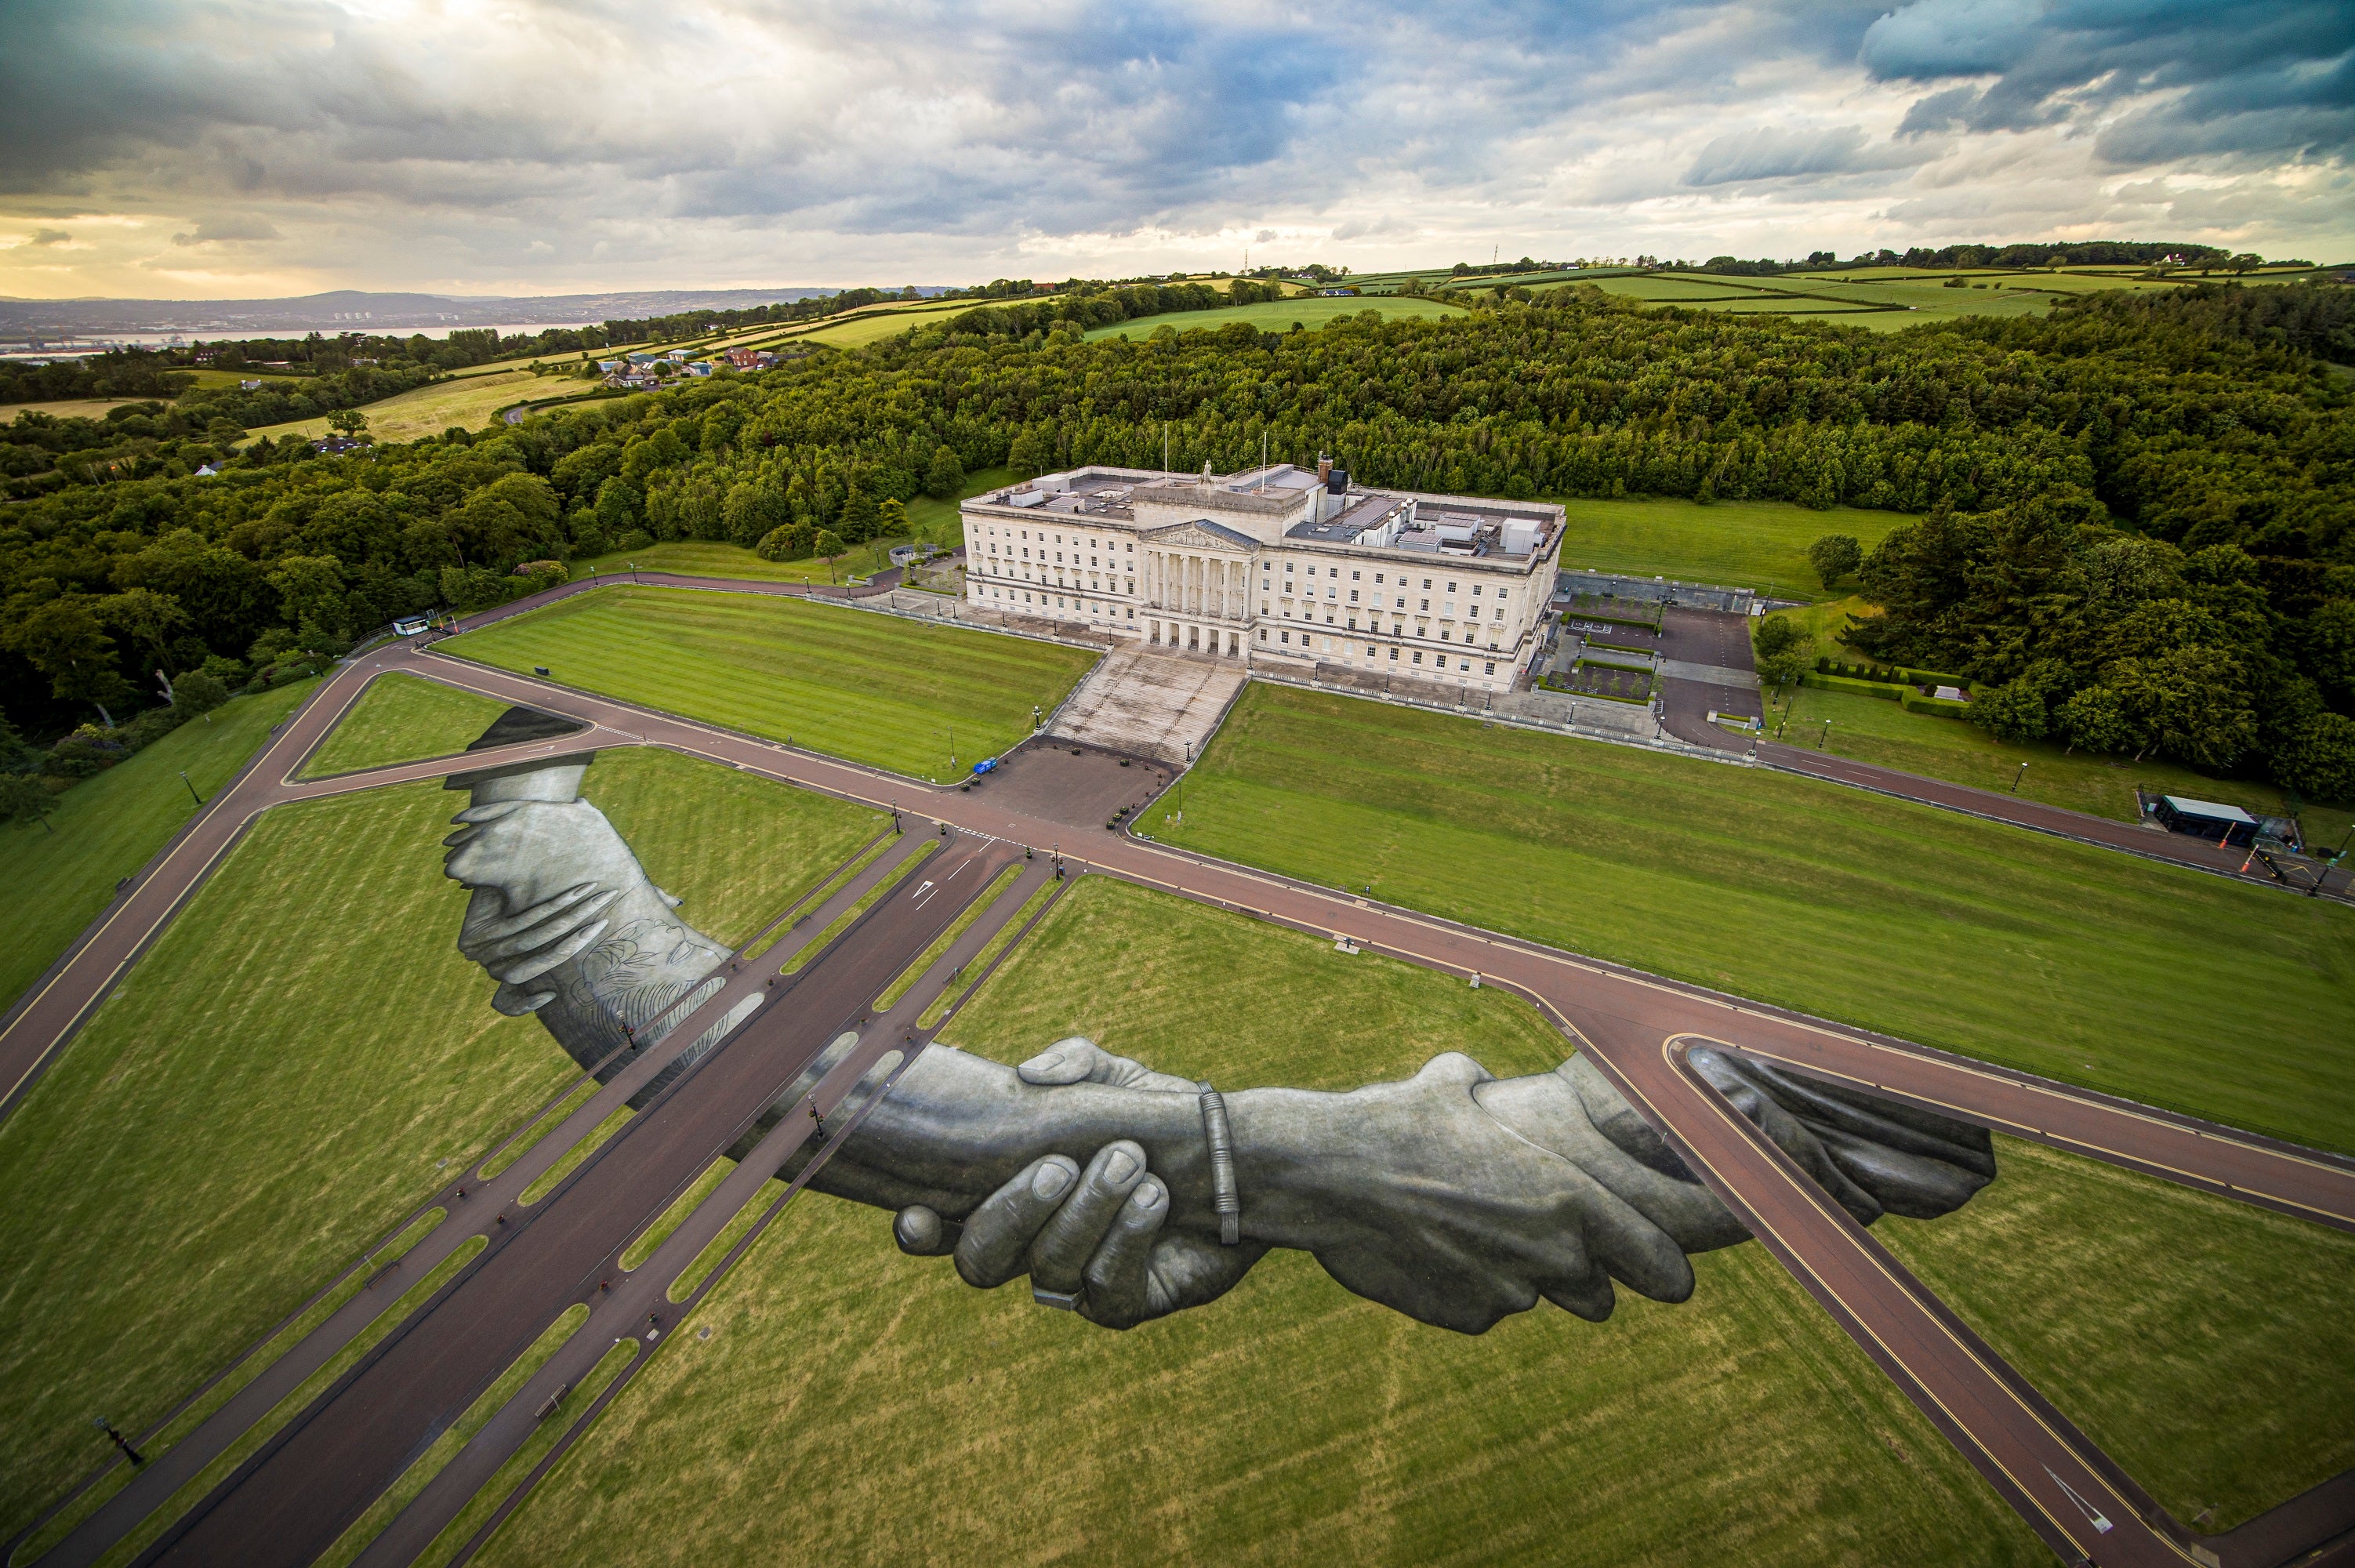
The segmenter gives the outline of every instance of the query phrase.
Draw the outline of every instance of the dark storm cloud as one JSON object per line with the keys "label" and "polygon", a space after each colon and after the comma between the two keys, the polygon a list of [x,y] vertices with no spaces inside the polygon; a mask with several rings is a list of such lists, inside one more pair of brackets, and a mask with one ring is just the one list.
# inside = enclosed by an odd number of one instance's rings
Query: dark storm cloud
{"label": "dark storm cloud", "polygon": [[2355,8],[2339,0],[2232,0],[2134,5],[2110,0],[1916,0],[1871,25],[1858,57],[1874,78],[1926,84],[1966,78],[1994,80],[1940,90],[1917,101],[1903,123],[1902,133],[2022,131],[2072,121],[2098,120],[2097,153],[2112,165],[2137,166],[2211,155],[2303,158],[2341,157],[2355,147]]}

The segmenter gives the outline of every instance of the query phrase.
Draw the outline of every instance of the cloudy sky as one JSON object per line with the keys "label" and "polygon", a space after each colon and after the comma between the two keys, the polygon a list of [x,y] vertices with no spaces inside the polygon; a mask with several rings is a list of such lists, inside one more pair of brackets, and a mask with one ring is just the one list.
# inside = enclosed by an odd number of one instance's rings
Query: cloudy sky
{"label": "cloudy sky", "polygon": [[2320,261],[2355,260],[2355,6],[2342,0],[1916,0],[1895,6],[1828,0],[1405,0],[1291,6],[1283,0],[1010,0],[900,5],[773,0],[0,0],[0,294],[231,297],[351,287],[503,294],[611,288],[977,282],[994,276],[1103,275],[1319,259],[1360,269],[1510,256],[1790,254],[1947,241],[2107,237],[2194,240]]}

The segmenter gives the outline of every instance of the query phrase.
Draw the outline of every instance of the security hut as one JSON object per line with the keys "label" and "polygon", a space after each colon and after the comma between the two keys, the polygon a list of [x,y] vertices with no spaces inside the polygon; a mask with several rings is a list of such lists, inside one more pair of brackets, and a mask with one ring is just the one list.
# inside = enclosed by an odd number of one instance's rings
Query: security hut
{"label": "security hut", "polygon": [[2153,815],[2163,825],[2173,831],[2202,837],[2215,844],[2245,847],[2253,844],[2259,828],[2256,819],[2236,806],[2168,795],[2160,797]]}

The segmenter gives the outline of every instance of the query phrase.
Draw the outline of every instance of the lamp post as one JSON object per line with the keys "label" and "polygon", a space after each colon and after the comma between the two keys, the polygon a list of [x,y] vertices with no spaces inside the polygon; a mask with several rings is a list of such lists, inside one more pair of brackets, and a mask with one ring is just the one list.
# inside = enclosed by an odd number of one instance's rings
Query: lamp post
{"label": "lamp post", "polygon": [[119,1430],[105,1417],[92,1417],[91,1424],[106,1435],[111,1441],[118,1447],[134,1467],[143,1465],[145,1461]]}
{"label": "lamp post", "polygon": [[201,808],[204,803],[200,795],[196,791],[186,772],[182,770],[179,774],[184,784],[187,787],[196,805]]}
{"label": "lamp post", "polygon": [[1821,721],[1824,727],[1819,736],[1818,752],[1827,750],[1828,731],[1833,721],[1828,718]]}
{"label": "lamp post", "polygon": [[2339,850],[2334,853],[2329,861],[2324,863],[2318,869],[2314,885],[2309,891],[2309,897],[2318,896],[2328,869],[2345,858],[2349,845],[2355,842],[2355,827],[2351,827]]}
{"label": "lamp post", "polygon": [[2023,761],[2019,763],[2009,793],[2016,795],[2026,769],[2029,764],[2027,761]]}

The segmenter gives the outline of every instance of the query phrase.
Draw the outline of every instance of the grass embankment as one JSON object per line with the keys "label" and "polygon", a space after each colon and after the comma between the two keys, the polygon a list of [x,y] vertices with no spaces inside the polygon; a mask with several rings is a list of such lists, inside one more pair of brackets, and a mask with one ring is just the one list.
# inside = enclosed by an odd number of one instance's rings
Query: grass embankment
{"label": "grass embankment", "polygon": [[1376,311],[1386,322],[1402,319],[1464,319],[1466,314],[1461,307],[1419,297],[1383,297],[1380,298],[1295,296],[1283,300],[1140,317],[1086,332],[1088,342],[1111,337],[1144,338],[1166,325],[1182,334],[1197,330],[1214,330],[1234,322],[1245,322],[1263,333],[1287,333],[1295,323],[1309,330],[1321,330],[1337,319],[1355,319],[1362,311]]}
{"label": "grass embankment", "polygon": [[919,777],[943,777],[1011,746],[1030,732],[1032,707],[1050,712],[1096,659],[1091,651],[785,599],[642,588],[617,588],[575,597],[447,642],[442,649],[520,673],[543,665],[565,683]]}
{"label": "grass embankment", "polygon": [[1869,551],[1892,528],[1913,520],[1902,513],[1843,507],[1818,510],[1784,502],[1719,502],[1706,506],[1684,499],[1593,500],[1563,499],[1567,519],[1560,563],[1566,571],[1593,571],[1752,589],[1781,598],[1811,599],[1824,592],[1806,557],[1808,544],[1826,535],[1850,534]]}
{"label": "grass embankment", "polygon": [[47,817],[51,832],[37,822],[0,826],[0,855],[10,869],[9,912],[0,928],[0,1009],[12,1003],[111,902],[117,882],[137,871],[197,810],[189,785],[208,799],[269,740],[269,731],[307,696],[316,682],[305,679],[258,695],[236,698],[206,719],[192,721],[118,765],[57,795]]}
{"label": "grass embankment", "polygon": [[[1801,688],[1793,691],[1784,741],[1863,762],[1999,792],[2015,792],[2022,797],[2126,822],[2140,821],[2136,788],[2235,804],[2256,815],[2291,815],[2281,788],[2260,781],[2215,778],[2171,763],[2075,752],[2051,741],[2003,742],[1968,720],[1904,710],[1899,704],[1860,694]],[[2336,849],[2355,816],[2351,809],[2303,803],[2296,808],[2311,844]],[[1768,734],[1774,735],[1785,712],[1778,706],[1768,713]]]}
{"label": "grass embankment", "polygon": [[[1424,1327],[1342,1291],[1305,1253],[1274,1253],[1223,1301],[1119,1335],[1032,1306],[1022,1285],[987,1294],[964,1287],[944,1261],[898,1255],[883,1212],[806,1194],[787,1210],[489,1546],[485,1563],[727,1561],[1007,1562],[1050,1554],[1091,1561],[1878,1563],[2037,1563],[2050,1555],[1893,1387],[1757,1247],[1700,1257],[1695,1298],[1673,1307],[1629,1298],[1600,1327],[1544,1306],[1474,1339]],[[1500,1074],[1550,1070],[1565,1043],[1535,1012],[1505,994],[1091,876],[1082,880],[954,1027],[967,1047],[1012,1061],[1073,1030],[1161,1068],[1238,1087],[1273,1083],[1338,1089],[1410,1072],[1437,1051],[1468,1048]],[[881,1467],[836,1464],[849,1451],[890,1456]]]}
{"label": "grass embankment", "polygon": [[[48,1500],[108,1456],[91,1415],[138,1433],[279,1321],[443,1182],[558,1090],[578,1071],[531,1018],[504,1019],[486,1005],[491,984],[452,944],[466,894],[441,875],[441,846],[454,797],[428,784],[280,807],[267,813],[0,1131],[0,1183],[12,1196],[0,1219],[0,1539],[16,1532]],[[686,900],[681,914],[720,941],[738,942],[874,832],[874,813],[669,753],[629,751],[600,758],[583,787],[634,846],[652,878]]]}
{"label": "grass embankment", "polygon": [[2329,1026],[2355,1002],[2355,911],[1786,774],[1736,769],[1253,684],[1172,803],[1185,825],[1166,834],[1185,846],[1333,885],[1363,886],[1393,901],[2127,1096],[2341,1150],[2355,1149],[2355,1086],[2344,1032]]}
{"label": "grass embankment", "polygon": [[393,671],[377,677],[302,767],[296,777],[307,779],[462,752],[510,705],[414,676]]}
{"label": "grass embankment", "polygon": [[2179,1519],[2222,1531],[2355,1464],[2355,1308],[2345,1285],[2355,1271],[2355,1236],[2030,1143],[1999,1139],[2000,1178],[1958,1213],[1934,1222],[1887,1220],[1875,1231],[1897,1255]]}

